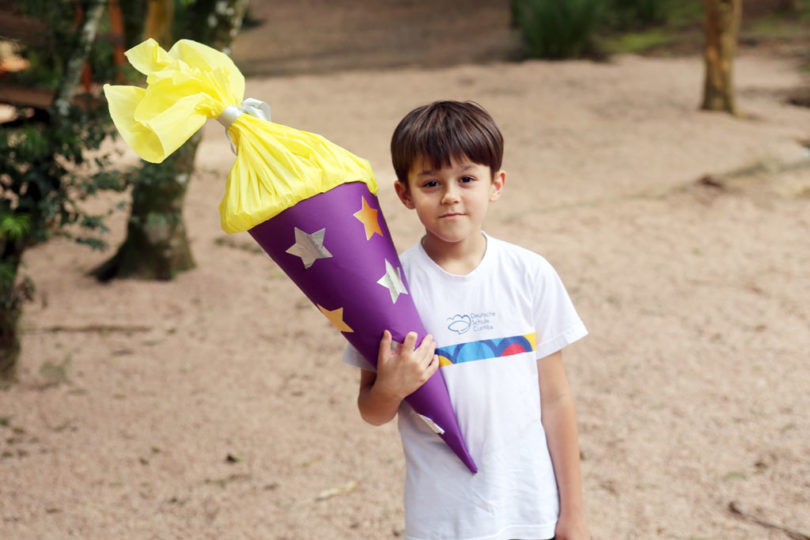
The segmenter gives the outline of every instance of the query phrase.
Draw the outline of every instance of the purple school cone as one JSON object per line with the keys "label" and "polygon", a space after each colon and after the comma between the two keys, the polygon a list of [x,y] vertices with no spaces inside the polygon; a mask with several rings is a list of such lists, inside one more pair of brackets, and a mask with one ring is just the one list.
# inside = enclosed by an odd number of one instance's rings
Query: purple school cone
{"label": "purple school cone", "polygon": [[[416,331],[420,340],[427,334],[408,291],[400,261],[376,198],[362,181],[343,184],[302,201],[249,230],[250,234],[357,350],[364,356],[371,366],[376,366],[378,348],[384,329],[390,331],[394,340],[401,343],[409,331]],[[443,378],[438,370],[424,385],[405,399],[413,409],[423,417],[474,474],[478,470],[468,451],[461,435]]]}
{"label": "purple school cone", "polygon": [[[244,99],[245,79],[228,56],[210,47],[190,40],[180,40],[166,52],[151,38],[126,52],[132,66],[147,76],[146,87],[106,85],[104,90],[115,126],[126,142],[145,160],[159,164],[194,134],[209,119],[215,118],[225,126],[237,154],[220,207],[222,229],[231,234],[247,230],[373,366],[383,329],[390,329],[395,340],[402,341],[408,331],[417,331],[422,338],[425,332],[406,287],[399,260],[374,195],[377,186],[369,163],[320,136],[271,122],[269,105],[254,99]],[[435,375],[407,400],[443,438],[473,472],[477,471],[462,440],[443,378]]]}

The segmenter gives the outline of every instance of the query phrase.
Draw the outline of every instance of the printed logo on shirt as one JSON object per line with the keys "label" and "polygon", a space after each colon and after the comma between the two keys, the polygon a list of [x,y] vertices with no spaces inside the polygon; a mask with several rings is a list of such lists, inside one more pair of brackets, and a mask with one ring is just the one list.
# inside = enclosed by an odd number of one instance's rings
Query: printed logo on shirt
{"label": "printed logo on shirt", "polygon": [[447,327],[450,331],[460,335],[464,334],[470,330],[476,331],[489,330],[493,330],[492,319],[497,315],[493,312],[483,312],[481,313],[458,314],[448,318],[449,323]]}
{"label": "printed logo on shirt", "polygon": [[471,319],[469,315],[463,315],[457,314],[452,317],[448,318],[449,323],[448,325],[448,329],[460,335],[465,333],[470,330],[471,324]]}
{"label": "printed logo on shirt", "polygon": [[496,339],[481,340],[437,348],[436,353],[439,357],[441,367],[445,366],[462,363],[503,357],[535,351],[535,333],[522,335]]}

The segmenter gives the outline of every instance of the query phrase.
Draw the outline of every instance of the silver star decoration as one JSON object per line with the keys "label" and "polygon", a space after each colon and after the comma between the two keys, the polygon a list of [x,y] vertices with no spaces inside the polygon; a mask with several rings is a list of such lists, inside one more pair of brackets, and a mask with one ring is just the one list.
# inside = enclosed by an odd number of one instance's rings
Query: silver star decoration
{"label": "silver star decoration", "polygon": [[406,289],[402,281],[399,268],[395,268],[388,260],[385,260],[386,270],[385,274],[377,281],[378,284],[388,289],[393,303],[395,304],[400,294],[408,294]]}
{"label": "silver star decoration", "polygon": [[295,226],[294,232],[295,234],[295,242],[286,252],[301,258],[305,268],[311,267],[316,259],[331,258],[332,254],[325,248],[323,244],[325,233],[325,228],[310,234],[306,233]]}
{"label": "silver star decoration", "polygon": [[446,431],[436,424],[433,420],[428,417],[424,415],[418,414],[419,417],[429,426],[431,430],[440,435],[444,434]]}

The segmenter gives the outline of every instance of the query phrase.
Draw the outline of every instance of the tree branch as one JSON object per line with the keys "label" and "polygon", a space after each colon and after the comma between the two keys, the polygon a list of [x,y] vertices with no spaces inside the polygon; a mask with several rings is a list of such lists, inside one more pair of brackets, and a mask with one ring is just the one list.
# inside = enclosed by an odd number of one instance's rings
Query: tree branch
{"label": "tree branch", "polygon": [[65,75],[57,90],[56,95],[50,110],[59,118],[63,118],[67,115],[75,90],[79,83],[83,67],[92,47],[105,6],[105,2],[94,2],[89,6],[80,31],[79,42],[72,52],[66,64]]}

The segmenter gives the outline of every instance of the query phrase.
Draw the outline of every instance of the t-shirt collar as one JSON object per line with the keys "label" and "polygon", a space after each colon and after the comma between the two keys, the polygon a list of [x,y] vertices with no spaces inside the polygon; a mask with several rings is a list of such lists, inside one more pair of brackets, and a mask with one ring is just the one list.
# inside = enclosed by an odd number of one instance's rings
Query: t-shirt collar
{"label": "t-shirt collar", "polygon": [[427,266],[447,279],[458,280],[468,280],[472,279],[481,272],[491,258],[494,249],[493,240],[485,231],[480,231],[486,241],[486,245],[485,252],[481,260],[473,270],[466,274],[456,274],[449,272],[443,268],[430,257],[425,250],[421,238],[418,244],[418,252],[425,261]]}

